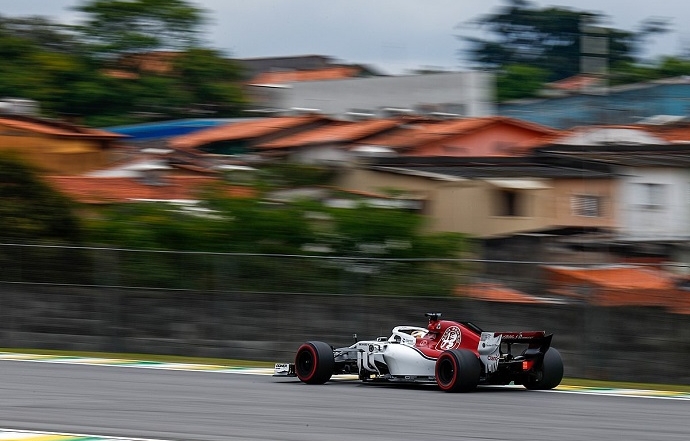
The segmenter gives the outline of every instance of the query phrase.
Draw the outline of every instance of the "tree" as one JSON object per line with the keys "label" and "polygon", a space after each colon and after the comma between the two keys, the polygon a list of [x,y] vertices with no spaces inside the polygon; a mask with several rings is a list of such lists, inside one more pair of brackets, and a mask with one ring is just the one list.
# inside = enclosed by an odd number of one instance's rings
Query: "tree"
{"label": "tree", "polygon": [[[0,18],[0,95],[38,100],[42,112],[49,117],[80,116],[86,124],[97,126],[127,124],[163,118],[183,118],[208,113],[218,116],[236,116],[246,103],[239,84],[241,75],[239,66],[216,50],[193,46],[198,25],[202,23],[201,11],[181,1],[136,0],[137,1],[89,1],[80,7],[92,17],[86,24],[75,28],[55,23],[43,17],[15,18]],[[128,69],[126,64],[119,61],[132,51],[177,45],[177,38],[182,38],[181,46],[191,44],[185,50],[173,52],[164,62],[170,65],[169,69],[155,72],[139,68]],[[150,38],[153,44],[135,45],[145,37]],[[107,43],[111,37],[118,47],[115,51]],[[126,44],[125,39],[135,34],[141,35]],[[128,35],[114,35],[121,31]]]}
{"label": "tree", "polygon": [[3,227],[0,231],[0,240],[24,243],[32,243],[43,242],[75,244],[80,240],[80,225],[73,212],[71,202],[38,178],[32,169],[13,157],[5,155],[0,155],[0,209],[0,219],[3,219]]}
{"label": "tree", "polygon": [[554,81],[578,74],[580,69],[582,25],[595,26],[605,30],[608,38],[608,60],[609,64],[629,63],[634,61],[634,53],[639,50],[649,36],[667,31],[665,21],[657,19],[644,21],[638,33],[614,29],[606,26],[606,17],[601,14],[558,7],[537,8],[525,0],[508,0],[508,4],[500,8],[496,12],[475,19],[471,23],[488,34],[489,38],[463,36],[459,37],[470,45],[466,55],[476,65],[501,72],[508,66],[517,65],[527,65],[541,69],[549,74],[545,81]]}
{"label": "tree", "polygon": [[549,73],[542,69],[528,65],[517,64],[506,66],[504,70],[497,75],[497,100],[500,102],[513,99],[516,99],[527,96],[532,96],[542,89],[543,84]]}
{"label": "tree", "polygon": [[83,52],[83,48],[76,36],[71,30],[71,26],[56,23],[44,17],[37,16],[14,18],[0,16],[0,34],[7,36],[12,36],[25,41],[29,44],[43,51],[61,52],[67,54],[78,54]]}
{"label": "tree", "polygon": [[86,21],[75,28],[92,48],[94,53],[108,59],[115,58],[119,55],[165,49],[186,49],[197,45],[200,26],[205,22],[204,11],[183,0],[87,0],[74,9],[87,15]]}
{"label": "tree", "polygon": [[190,48],[174,60],[174,71],[179,77],[182,89],[188,93],[191,101],[198,109],[189,109],[198,112],[206,111],[226,116],[231,116],[239,110],[244,103],[244,99],[239,85],[242,77],[241,69],[237,63],[224,57],[221,53],[213,49],[201,48]]}
{"label": "tree", "polygon": [[[84,46],[80,44],[65,26],[59,25],[39,17],[32,17],[27,19],[14,19],[0,18],[0,56],[4,62],[0,64],[0,95],[33,99],[40,103],[41,111],[48,115],[95,115],[109,111],[121,96],[111,79],[101,74],[99,67],[84,50]],[[129,108],[123,105],[118,111],[125,111]]]}

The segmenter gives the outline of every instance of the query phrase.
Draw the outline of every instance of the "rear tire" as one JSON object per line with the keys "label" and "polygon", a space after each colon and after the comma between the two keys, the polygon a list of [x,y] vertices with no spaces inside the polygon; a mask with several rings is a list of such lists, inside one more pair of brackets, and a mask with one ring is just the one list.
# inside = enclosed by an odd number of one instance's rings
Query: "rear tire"
{"label": "rear tire", "polygon": [[524,386],[528,389],[533,390],[547,390],[552,389],[559,385],[563,377],[564,369],[562,359],[559,352],[554,348],[549,348],[544,355],[542,365],[539,369],[536,377],[530,377]]}
{"label": "rear tire", "polygon": [[464,349],[452,349],[443,352],[437,360],[435,370],[436,381],[440,389],[446,392],[468,392],[474,390],[478,385],[481,373],[481,362],[474,352]]}
{"label": "rear tire", "polygon": [[295,357],[295,372],[298,378],[303,382],[309,384],[322,384],[330,380],[334,370],[335,364],[333,350],[329,344],[318,341],[309,341],[300,346]]}

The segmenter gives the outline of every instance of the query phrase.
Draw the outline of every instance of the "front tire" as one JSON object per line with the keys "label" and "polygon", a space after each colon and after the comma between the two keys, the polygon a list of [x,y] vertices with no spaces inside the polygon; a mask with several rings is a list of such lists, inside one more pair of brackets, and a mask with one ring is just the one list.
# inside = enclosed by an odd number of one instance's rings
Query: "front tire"
{"label": "front tire", "polygon": [[303,382],[309,384],[322,384],[330,380],[334,370],[335,364],[333,350],[329,344],[318,341],[309,341],[300,346],[295,357],[295,372],[298,378]]}
{"label": "front tire", "polygon": [[542,365],[538,370],[536,376],[531,376],[525,384],[525,388],[532,390],[547,390],[552,389],[559,385],[563,377],[564,369],[562,359],[559,352],[554,348],[549,348],[544,355]]}
{"label": "front tire", "polygon": [[447,392],[468,392],[474,390],[478,385],[481,373],[481,363],[478,357],[471,351],[464,349],[452,349],[443,352],[437,360],[435,370],[436,382],[441,390]]}

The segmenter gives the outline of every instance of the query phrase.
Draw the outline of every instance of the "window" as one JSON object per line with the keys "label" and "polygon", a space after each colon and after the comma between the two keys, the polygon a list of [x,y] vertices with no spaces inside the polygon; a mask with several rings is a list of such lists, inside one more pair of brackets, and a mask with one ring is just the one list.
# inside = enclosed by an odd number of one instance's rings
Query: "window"
{"label": "window", "polygon": [[497,215],[502,216],[520,216],[520,199],[518,191],[502,190],[498,190],[498,196]]}
{"label": "window", "polygon": [[650,210],[657,210],[661,209],[664,203],[665,189],[665,184],[649,183],[641,183],[637,184],[639,201],[639,204],[642,208]]}
{"label": "window", "polygon": [[602,217],[602,199],[600,196],[579,194],[571,196],[571,211],[574,216],[589,217]]}

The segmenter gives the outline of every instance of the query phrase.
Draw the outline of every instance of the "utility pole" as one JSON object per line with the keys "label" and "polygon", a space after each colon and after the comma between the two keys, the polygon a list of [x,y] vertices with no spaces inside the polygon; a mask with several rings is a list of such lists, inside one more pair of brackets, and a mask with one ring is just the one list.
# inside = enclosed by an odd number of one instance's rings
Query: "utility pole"
{"label": "utility pole", "polygon": [[608,110],[606,106],[607,97],[609,92],[609,74],[608,70],[609,60],[609,42],[608,29],[604,27],[591,24],[591,17],[584,16],[581,20],[580,29],[580,71],[582,76],[595,79],[591,84],[584,82],[581,88],[581,93],[591,95],[603,95],[604,102],[600,107],[605,115],[604,117],[607,121]]}

